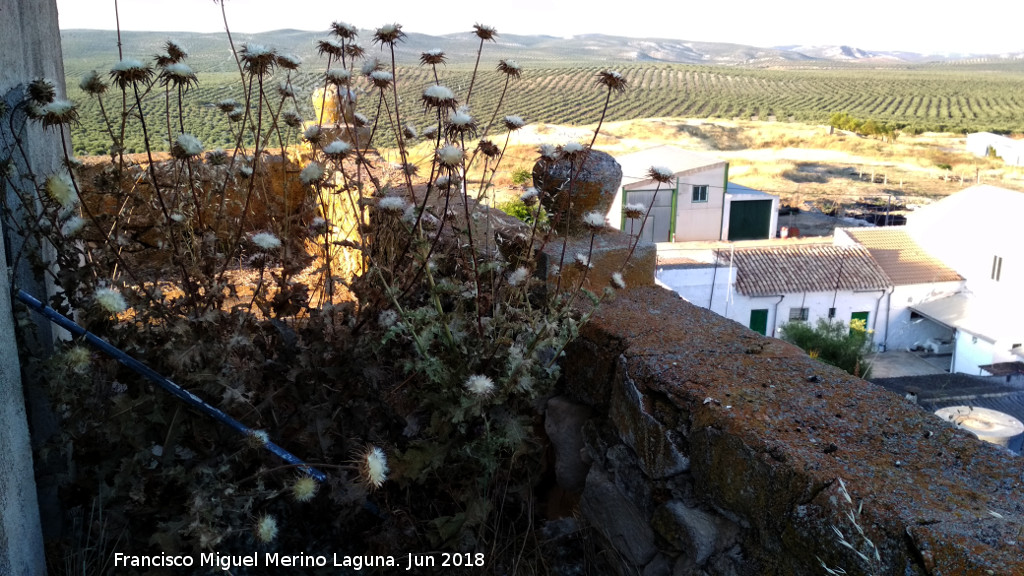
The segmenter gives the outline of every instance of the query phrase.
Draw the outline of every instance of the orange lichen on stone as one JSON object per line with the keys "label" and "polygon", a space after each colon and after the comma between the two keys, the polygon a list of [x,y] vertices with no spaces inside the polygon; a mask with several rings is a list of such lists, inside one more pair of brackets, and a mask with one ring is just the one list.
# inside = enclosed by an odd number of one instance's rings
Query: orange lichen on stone
{"label": "orange lichen on stone", "polygon": [[[743,326],[680,300],[675,294],[654,286],[629,290],[600,309],[566,359],[568,367],[586,364],[592,368],[577,373],[567,368],[565,388],[577,403],[611,407],[611,419],[626,445],[632,445],[650,483],[658,484],[657,470],[664,470],[666,443],[689,462],[687,470],[700,501],[743,525],[743,551],[759,564],[762,574],[821,573],[818,558],[856,574],[861,560],[836,540],[833,524],[855,539],[846,512],[860,508],[859,525],[878,547],[880,561],[875,573],[946,574],[1024,574],[1024,558],[1019,552],[1019,538],[1024,520],[1024,481],[1019,460],[1006,451],[979,441],[888,391],[816,361],[788,343],[758,335]],[[842,478],[854,504],[848,505],[835,489]],[[662,440],[634,440],[649,434],[664,434]]]}

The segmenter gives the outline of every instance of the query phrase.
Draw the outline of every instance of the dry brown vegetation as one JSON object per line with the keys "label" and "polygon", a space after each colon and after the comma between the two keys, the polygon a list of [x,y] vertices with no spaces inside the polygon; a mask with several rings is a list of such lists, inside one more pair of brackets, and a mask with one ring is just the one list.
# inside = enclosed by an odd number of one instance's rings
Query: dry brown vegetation
{"label": "dry brown vegetation", "polygon": [[[807,202],[822,204],[893,197],[907,203],[922,203],[951,194],[979,182],[1024,191],[1024,168],[1004,165],[1000,160],[977,157],[965,151],[965,139],[962,135],[929,133],[916,136],[902,135],[893,143],[840,131],[830,134],[830,127],[784,122],[701,120],[674,118],[650,118],[606,124],[595,146],[614,155],[628,153],[663,144],[669,144],[723,158],[730,162],[730,181],[780,195],[784,204],[798,205]],[[533,123],[512,136],[506,156],[506,170],[494,183],[500,199],[502,188],[510,187],[511,171],[518,167],[531,167],[537,156],[537,145],[544,143],[558,144],[583,140],[592,126],[572,127]]]}

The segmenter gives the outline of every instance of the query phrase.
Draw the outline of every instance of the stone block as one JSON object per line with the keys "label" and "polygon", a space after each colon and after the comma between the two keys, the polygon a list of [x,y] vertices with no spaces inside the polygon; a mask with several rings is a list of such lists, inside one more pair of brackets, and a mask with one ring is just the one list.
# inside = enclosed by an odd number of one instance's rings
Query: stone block
{"label": "stone block", "polygon": [[548,401],[545,414],[545,430],[555,451],[555,471],[557,484],[567,491],[578,492],[584,488],[589,468],[589,464],[581,457],[584,449],[583,426],[589,418],[591,412],[588,407],[576,404],[561,396],[556,396]]}
{"label": "stone block", "polygon": [[654,541],[654,534],[648,520],[634,504],[617,488],[615,484],[601,468],[595,465],[591,467],[581,501],[581,511],[588,520],[629,563],[636,567],[643,567],[652,560],[657,552]]}
{"label": "stone block", "polygon": [[[655,285],[656,249],[654,243],[640,242],[630,254],[633,239],[617,230],[606,228],[593,235],[573,236],[565,240],[561,238],[552,239],[543,249],[547,258],[549,282],[557,282],[560,276],[562,290],[571,290],[580,285],[599,294],[610,284],[612,273],[621,272],[627,288]],[[589,268],[579,263],[577,254],[587,260]]]}
{"label": "stone block", "polygon": [[669,429],[648,412],[646,398],[628,375],[625,359],[620,359],[613,383],[610,406],[610,418],[616,426],[623,441],[636,452],[641,467],[646,475],[653,479],[659,479],[674,475],[687,470],[690,465],[689,458],[680,451],[670,439]]}

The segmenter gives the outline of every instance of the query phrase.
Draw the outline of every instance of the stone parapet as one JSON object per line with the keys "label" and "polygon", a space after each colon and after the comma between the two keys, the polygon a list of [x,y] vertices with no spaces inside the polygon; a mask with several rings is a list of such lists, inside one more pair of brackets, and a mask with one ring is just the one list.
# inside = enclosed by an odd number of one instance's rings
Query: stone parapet
{"label": "stone parapet", "polygon": [[[579,464],[590,467],[581,496],[581,512],[620,559],[622,574],[824,574],[823,563],[851,574],[1024,574],[1024,556],[1019,552],[1024,520],[1024,464],[1011,452],[982,442],[886,390],[807,357],[801,350],[682,301],[674,293],[653,286],[622,292],[614,302],[604,304],[567,352],[563,401],[586,405],[594,416],[581,428],[586,444]],[[600,502],[611,502],[623,513],[610,515]],[[834,526],[852,547],[844,546]]]}

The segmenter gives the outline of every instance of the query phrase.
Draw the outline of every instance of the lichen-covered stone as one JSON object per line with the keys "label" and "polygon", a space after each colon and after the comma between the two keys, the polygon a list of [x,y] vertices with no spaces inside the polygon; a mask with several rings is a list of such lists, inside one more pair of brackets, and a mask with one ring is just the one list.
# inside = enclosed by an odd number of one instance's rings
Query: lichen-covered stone
{"label": "lichen-covered stone", "polygon": [[650,414],[645,406],[646,400],[630,378],[624,360],[620,359],[613,386],[609,414],[624,441],[637,453],[640,466],[650,478],[659,479],[677,474],[688,469],[690,464],[689,459],[673,443],[668,433],[670,429],[665,426]]}
{"label": "lichen-covered stone", "polygon": [[622,169],[616,160],[607,153],[591,149],[581,166],[579,159],[542,160],[535,164],[532,175],[535,186],[541,193],[541,202],[551,215],[558,231],[575,234],[584,231],[582,217],[592,210],[606,215],[620,187],[622,178]]}
{"label": "lichen-covered stone", "polygon": [[[644,417],[619,418],[619,436],[657,434],[659,429],[674,443],[685,441],[690,470],[662,481],[647,477],[648,489],[628,490],[635,498],[649,498],[662,511],[651,514],[664,555],[673,555],[676,548],[693,548],[696,559],[708,557],[699,569],[681,552],[676,559],[677,574],[821,575],[819,557],[828,564],[851,572],[920,575],[1024,574],[1024,557],[1019,552],[1019,526],[1024,524],[1024,475],[1017,457],[950,427],[935,416],[908,405],[885,390],[806,357],[797,347],[752,333],[748,328],[680,300],[671,291],[647,287],[624,292],[599,310],[582,332],[584,345],[570,350],[586,352],[586,362],[612,372],[619,357],[629,366],[629,381],[612,379],[610,373],[589,375],[598,381],[608,381],[624,405],[641,406]],[[630,527],[596,505],[600,497],[626,498],[610,474],[593,467],[581,511],[594,524],[616,526],[615,535]],[[867,546],[850,522],[848,512],[856,513],[858,524],[877,547],[880,559],[869,566],[839,541],[831,526],[836,525],[860,548]],[[664,504],[685,495],[687,512],[699,505],[699,512],[666,521],[673,509]],[[603,435],[606,465],[618,475],[627,462],[609,455],[617,448]],[[837,489],[842,478],[853,502],[848,504]],[[629,405],[630,386],[641,394]],[[642,510],[644,504],[626,499],[633,510]],[[692,478],[691,488],[681,489],[678,482]],[[697,534],[698,545],[680,536]],[[640,549],[635,537],[629,541],[633,549]],[[637,456],[649,462],[640,446]],[[584,385],[567,379],[575,389]]]}

